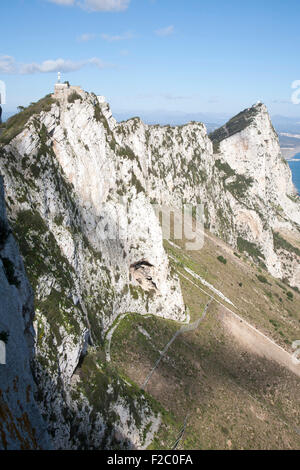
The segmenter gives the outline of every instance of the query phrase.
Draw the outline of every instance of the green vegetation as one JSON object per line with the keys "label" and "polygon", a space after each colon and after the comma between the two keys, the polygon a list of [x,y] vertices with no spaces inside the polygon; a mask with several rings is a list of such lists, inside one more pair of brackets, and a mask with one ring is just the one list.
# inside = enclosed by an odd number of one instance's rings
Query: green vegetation
{"label": "green vegetation", "polygon": [[225,265],[227,263],[227,259],[225,258],[221,255],[217,257],[218,261],[219,261]]}
{"label": "green vegetation", "polygon": [[252,122],[259,111],[255,108],[248,108],[238,114],[231,119],[223,126],[209,134],[209,138],[212,140],[214,147],[217,151],[217,145],[223,140],[233,135],[242,131]]}
{"label": "green vegetation", "polygon": [[52,105],[56,103],[56,99],[55,101],[50,94],[35,103],[32,103],[26,108],[19,113],[13,116],[6,121],[5,125],[5,129],[0,138],[0,143],[7,144],[23,130],[30,117],[40,114],[43,110],[45,112],[50,111]]}
{"label": "green vegetation", "polygon": [[54,217],[54,221],[56,225],[61,226],[63,224],[64,218],[60,213],[59,215],[57,215]]}
{"label": "green vegetation", "polygon": [[[215,167],[221,172],[225,173],[225,176],[223,178],[223,182],[226,189],[231,192],[234,197],[238,200],[245,196],[245,194],[249,188],[253,183],[253,178],[248,178],[243,175],[237,174],[231,167],[228,163],[217,159],[215,162]],[[235,177],[232,181],[228,183],[225,182],[226,178]]]}
{"label": "green vegetation", "polygon": [[[146,416],[150,417],[150,413],[156,416],[164,411],[155,399],[139,388],[136,383],[114,365],[105,363],[105,356],[102,349],[94,348],[90,348],[87,354],[84,358],[81,367],[77,370],[80,380],[77,385],[77,389],[73,389],[73,398],[79,400],[80,394],[87,398],[93,410],[90,416],[90,421],[93,426],[96,417],[96,413],[100,412],[105,419],[106,427],[106,431],[101,445],[101,449],[109,447],[115,449],[125,448],[129,447],[130,442],[121,443],[115,433],[117,425],[121,422],[120,416],[114,406],[117,402],[121,400],[123,405],[128,409],[130,414],[129,418],[128,425],[135,425],[139,432],[141,439],[145,441],[151,426],[151,418],[146,426],[141,417],[144,410],[146,409]],[[87,447],[90,443],[84,443]]]}
{"label": "green vegetation", "polygon": [[56,344],[51,345],[53,355],[52,360],[56,362],[55,348],[60,344],[62,340],[59,329],[61,325],[68,333],[77,337],[80,333],[78,318],[84,318],[80,305],[76,307],[68,296],[68,291],[73,287],[73,268],[62,254],[53,235],[50,231],[38,212],[31,210],[27,210],[18,213],[17,217],[13,225],[14,233],[19,244],[31,285],[35,292],[40,281],[40,277],[46,275],[54,276],[58,289],[53,287],[47,297],[43,298],[36,297],[35,302],[36,311],[42,313],[49,323],[53,334],[51,341],[55,338]]}
{"label": "green vegetation", "polygon": [[294,246],[285,239],[277,232],[273,232],[274,247],[276,251],[277,250],[282,249],[292,253],[294,253],[298,256],[300,256],[300,250],[299,248]]}
{"label": "green vegetation", "polygon": [[289,300],[293,300],[294,296],[292,292],[288,291],[287,294],[287,296]]}
{"label": "green vegetation", "polygon": [[261,262],[262,259],[265,259],[265,257],[261,251],[259,249],[255,243],[250,242],[245,239],[241,237],[237,237],[237,247],[240,253],[244,252],[248,253],[248,255],[252,257],[254,261]]}
{"label": "green vegetation", "polygon": [[68,97],[68,103],[73,103],[77,100],[83,101],[82,100],[81,94],[80,96],[76,91],[75,91],[73,91]]}
{"label": "green vegetation", "polygon": [[102,122],[103,120],[103,116],[100,105],[97,100],[94,106],[94,117],[97,122]]}
{"label": "green vegetation", "polygon": [[234,181],[233,181],[229,183],[225,184],[225,188],[232,193],[233,196],[238,200],[245,196],[245,192],[246,193],[253,182],[253,178],[248,178],[243,175],[237,174]]}
{"label": "green vegetation", "polygon": [[118,146],[117,151],[118,156],[129,159],[129,160],[134,161],[136,162],[141,172],[142,170],[142,168],[139,160],[137,156],[131,149],[131,148],[126,145],[122,146]]}
{"label": "green vegetation", "polygon": [[51,326],[51,330],[59,344],[61,344],[62,339],[60,334],[59,327],[63,326],[66,331],[71,335],[78,336],[80,335],[80,329],[79,325],[73,315],[74,305],[66,296],[59,292],[53,287],[50,293],[45,300],[36,300],[35,306],[47,319]]}
{"label": "green vegetation", "polygon": [[218,158],[215,162],[215,166],[218,170],[223,172],[226,174],[226,178],[231,176],[235,175],[235,172],[230,166],[227,162],[224,162],[219,159]]}
{"label": "green vegetation", "polygon": [[262,283],[268,283],[268,280],[262,275],[256,275],[257,279]]}
{"label": "green vegetation", "polygon": [[141,192],[145,192],[145,190],[141,183],[136,176],[133,170],[131,172],[131,185],[135,187],[136,189],[137,194]]}

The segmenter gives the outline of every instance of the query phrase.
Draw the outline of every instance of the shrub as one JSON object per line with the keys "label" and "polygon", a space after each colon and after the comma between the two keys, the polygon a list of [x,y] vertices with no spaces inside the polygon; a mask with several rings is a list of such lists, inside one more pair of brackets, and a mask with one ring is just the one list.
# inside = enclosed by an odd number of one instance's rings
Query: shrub
{"label": "shrub", "polygon": [[7,144],[23,130],[30,117],[40,114],[43,110],[45,112],[50,111],[52,105],[57,102],[55,101],[50,94],[35,103],[31,103],[27,108],[13,116],[6,121],[5,131],[2,134],[0,138],[0,142]]}
{"label": "shrub", "polygon": [[242,198],[245,194],[253,182],[253,178],[247,178],[243,175],[236,175],[235,181],[230,182],[226,185],[226,189],[229,190],[236,199]]}
{"label": "shrub", "polygon": [[287,294],[287,296],[289,300],[293,300],[293,296],[294,297],[292,292],[288,291]]}
{"label": "shrub", "polygon": [[281,236],[278,232],[273,232],[273,234],[274,246],[275,250],[282,249],[286,250],[286,251],[295,253],[298,256],[300,256],[300,249],[294,246],[282,237]]}
{"label": "shrub", "polygon": [[[102,122],[102,112],[100,106],[98,102],[97,102],[94,107],[94,117],[97,122]],[[103,120],[104,122],[105,120],[105,119]]]}
{"label": "shrub", "polygon": [[268,283],[267,279],[265,277],[261,275],[256,275],[257,279],[262,283]]}
{"label": "shrub", "polygon": [[217,257],[218,260],[225,265],[227,263],[227,259],[222,256],[223,255],[221,255]]}
{"label": "shrub", "polygon": [[73,91],[68,97],[68,103],[73,103],[77,100],[80,100],[80,102],[82,98],[81,97],[76,91]]}
{"label": "shrub", "polygon": [[241,252],[246,252],[256,261],[260,261],[260,259],[265,259],[265,257],[261,251],[259,249],[255,243],[250,242],[245,239],[241,237],[237,237],[237,247],[240,253]]}
{"label": "shrub", "polygon": [[218,158],[215,162],[215,167],[220,171],[224,172],[226,174],[226,178],[227,177],[235,175],[235,172],[230,166],[227,162],[224,162],[219,159]]}

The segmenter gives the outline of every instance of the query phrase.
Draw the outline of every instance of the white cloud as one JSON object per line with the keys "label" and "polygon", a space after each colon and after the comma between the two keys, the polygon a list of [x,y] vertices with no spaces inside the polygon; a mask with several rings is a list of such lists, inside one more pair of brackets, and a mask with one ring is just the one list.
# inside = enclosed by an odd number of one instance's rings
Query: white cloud
{"label": "white cloud", "polygon": [[108,42],[114,42],[126,40],[133,38],[134,38],[134,34],[132,32],[128,31],[123,34],[115,34],[117,35],[108,34],[102,33],[104,34],[85,33],[78,36],[77,40],[80,42],[87,42],[94,39],[99,37]]}
{"label": "white cloud", "polygon": [[123,11],[127,9],[131,0],[80,0],[82,1],[74,0],[47,0],[50,2],[54,3],[58,5],[69,6],[78,6],[89,11]]}
{"label": "white cloud", "polygon": [[155,33],[156,35],[161,36],[168,36],[174,33],[174,26],[172,25],[156,30]]}
{"label": "white cloud", "polygon": [[0,56],[0,72],[6,74],[14,73],[15,67],[15,61],[13,57],[3,55],[5,56]]}
{"label": "white cloud", "polygon": [[112,42],[121,41],[133,38],[134,37],[133,33],[129,31],[121,35],[115,35],[105,34],[101,34],[102,39],[107,40],[105,41]]}
{"label": "white cloud", "polygon": [[96,38],[97,36],[96,34],[90,33],[85,33],[83,34],[78,37],[78,41],[81,42],[87,42]]}
{"label": "white cloud", "polygon": [[98,58],[92,58],[81,61],[77,61],[67,60],[61,58],[54,60],[46,60],[41,63],[18,63],[13,57],[9,56],[0,56],[0,72],[4,74],[23,74],[48,73],[61,71],[62,72],[70,72],[78,70],[88,65],[92,65],[98,67],[96,68],[101,69],[108,68],[113,66],[111,64],[107,64],[103,62]]}

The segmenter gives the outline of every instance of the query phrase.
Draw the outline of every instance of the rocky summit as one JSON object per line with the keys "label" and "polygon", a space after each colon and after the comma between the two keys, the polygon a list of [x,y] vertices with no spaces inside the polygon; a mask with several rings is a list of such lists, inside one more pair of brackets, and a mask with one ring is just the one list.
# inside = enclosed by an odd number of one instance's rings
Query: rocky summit
{"label": "rocky summit", "polygon": [[[0,337],[6,348],[6,363],[0,366],[0,449],[126,449],[169,448],[176,440],[185,417],[183,408],[169,409],[166,399],[172,378],[178,377],[172,385],[174,405],[181,390],[190,390],[194,370],[205,370],[206,389],[184,394],[191,408],[197,402],[194,416],[206,422],[203,407],[207,410],[214,386],[209,372],[212,364],[234,397],[250,384],[229,385],[239,376],[238,369],[228,375],[220,358],[231,357],[226,364],[235,367],[235,355],[228,350],[219,356],[220,350],[207,362],[208,346],[198,332],[208,319],[197,320],[208,301],[200,296],[209,292],[213,299],[207,314],[221,305],[245,320],[244,328],[256,328],[259,345],[248,357],[254,358],[263,348],[261,341],[270,340],[284,351],[273,353],[290,388],[277,394],[293,393],[298,367],[286,367],[286,356],[293,353],[292,343],[299,328],[300,248],[300,201],[292,182],[290,168],[281,154],[277,136],[265,105],[259,103],[243,111],[209,135],[204,124],[193,122],[177,127],[144,124],[138,117],[117,123],[105,98],[65,84],[56,86],[54,92],[7,120],[0,138],[1,191],[0,199]],[[185,251],[174,235],[165,240],[156,207],[171,208],[176,219],[186,204],[203,207],[204,249]],[[263,433],[256,431],[255,419],[270,423],[267,431],[279,430],[282,420],[292,420],[293,410],[285,417],[272,421],[262,403],[260,410],[253,408],[252,434],[262,448]],[[219,347],[243,336],[232,318],[229,334],[228,325],[218,340]],[[228,426],[223,424],[222,438],[215,432],[216,447],[231,447]],[[295,445],[298,436],[295,430],[273,445],[279,448]],[[260,382],[275,360],[270,358],[261,364]],[[185,448],[200,445],[192,431]],[[243,390],[241,398],[245,406],[256,407],[255,402],[248,403]],[[222,416],[232,414],[233,400]],[[162,364],[166,375],[156,376]],[[189,348],[194,351],[195,357],[187,359]],[[183,361],[177,376],[177,362]],[[217,336],[219,327],[210,326]],[[272,309],[278,316],[268,318]],[[193,334],[194,344],[186,337]],[[261,390],[268,384],[259,382]]]}

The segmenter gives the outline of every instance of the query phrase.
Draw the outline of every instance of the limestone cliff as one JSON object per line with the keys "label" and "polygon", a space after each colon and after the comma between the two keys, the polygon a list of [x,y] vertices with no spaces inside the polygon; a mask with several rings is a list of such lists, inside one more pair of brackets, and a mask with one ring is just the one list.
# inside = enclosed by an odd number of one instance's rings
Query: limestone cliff
{"label": "limestone cliff", "polygon": [[191,123],[178,127],[147,126],[137,118],[118,124],[112,116],[109,106],[101,97],[65,87],[65,91],[45,98],[9,120],[1,139],[1,171],[4,176],[8,213],[35,296],[35,348],[32,366],[38,388],[36,398],[40,411],[44,417],[53,448],[146,447],[160,424],[160,411],[143,392],[121,378],[105,359],[104,345],[119,316],[131,312],[156,315],[181,322],[188,321],[178,279],[170,268],[163,246],[162,231],[153,207],[153,202],[181,209],[182,203],[204,204],[205,227],[265,267],[274,275],[299,286],[299,253],[293,245],[283,241],[279,232],[284,229],[296,234],[300,223],[299,203],[292,185],[290,171],[281,157],[277,139],[265,107],[259,104],[239,115],[210,137],[202,123]]}
{"label": "limestone cliff", "polygon": [[224,126],[208,136],[204,124],[193,122],[180,127],[160,126],[147,126],[136,118],[120,124],[114,129],[120,142],[126,143],[139,157],[145,169],[147,191],[151,199],[165,205],[180,207],[183,202],[200,203],[204,204],[205,224],[208,229],[257,262],[266,267],[273,276],[280,278],[286,278],[291,285],[300,287],[299,250],[295,246],[282,242],[281,231],[287,230],[299,238],[300,216],[300,202],[292,182],[290,168],[281,155],[277,134],[274,130],[265,106],[259,103],[235,116]]}
{"label": "limestone cliff", "polygon": [[[62,100],[58,103],[48,97],[32,107],[16,137],[10,135],[18,130],[20,114],[2,136],[5,143],[1,156],[1,169],[4,175],[10,219],[22,253],[35,296],[36,359],[34,369],[39,387],[40,408],[48,420],[48,428],[55,448],[85,447],[98,448],[102,446],[109,447],[117,436],[121,446],[140,447],[148,442],[158,422],[142,394],[123,381],[110,370],[103,371],[99,365],[98,348],[102,351],[106,332],[120,314],[132,311],[144,314],[154,314],[185,322],[186,316],[178,279],[172,276],[162,242],[161,228],[139,179],[141,171],[139,162],[131,150],[120,146],[115,142],[111,129],[111,123],[105,116],[107,105],[100,105],[96,96],[83,93],[74,103]],[[151,265],[151,285],[145,288],[150,280],[148,276],[141,288],[134,273],[134,266]],[[93,397],[92,380],[95,386],[100,382],[108,395]],[[90,350],[87,360],[76,374],[89,346]],[[88,373],[88,380],[80,379]],[[88,372],[84,369],[89,360]]]}
{"label": "limestone cliff", "polygon": [[24,268],[22,259],[6,218],[2,176],[0,178],[0,338],[1,342],[0,385],[0,449],[32,449],[51,448],[51,443],[38,406],[34,397],[36,386],[31,369],[31,363],[34,357],[35,348],[34,343],[35,335],[32,322],[34,314],[33,301],[33,292],[29,284]]}
{"label": "limestone cliff", "polygon": [[216,131],[210,136],[214,144],[215,152],[215,157],[225,164],[221,168],[224,172],[224,187],[232,193],[231,204],[235,216],[234,229],[237,246],[247,248],[251,242],[253,248],[259,250],[266,266],[270,273],[275,277],[287,279],[291,285],[300,287],[300,280],[299,249],[295,246],[285,242],[279,233],[289,231],[298,239],[300,226],[300,201],[292,182],[291,173],[289,166],[281,154],[278,137],[273,127],[265,105],[260,103],[234,117],[224,126]]}

